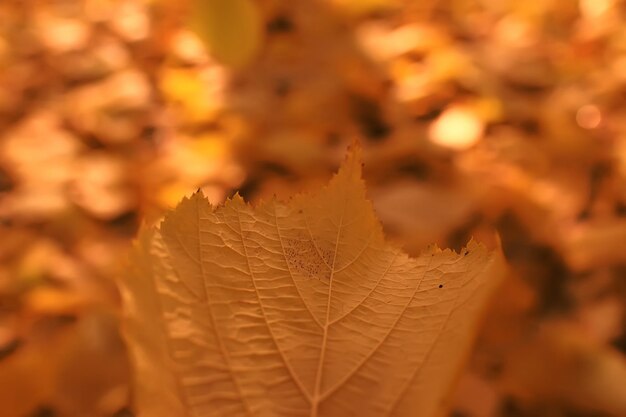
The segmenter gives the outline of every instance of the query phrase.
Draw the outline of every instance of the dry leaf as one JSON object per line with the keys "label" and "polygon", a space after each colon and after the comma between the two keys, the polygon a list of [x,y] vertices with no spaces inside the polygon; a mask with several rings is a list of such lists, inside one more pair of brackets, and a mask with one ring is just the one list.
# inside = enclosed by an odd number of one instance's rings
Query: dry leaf
{"label": "dry leaf", "polygon": [[128,318],[127,334],[135,364],[139,416],[431,416],[439,411],[469,346],[484,302],[498,280],[499,255],[472,241],[462,253],[431,248],[414,259],[387,243],[369,202],[361,176],[360,149],[353,152],[327,187],[312,195],[298,195],[285,204],[274,200],[250,207],[238,196],[214,209],[199,192],[184,201],[166,217],[159,230],[144,232],[134,256],[134,273],[124,285]]}

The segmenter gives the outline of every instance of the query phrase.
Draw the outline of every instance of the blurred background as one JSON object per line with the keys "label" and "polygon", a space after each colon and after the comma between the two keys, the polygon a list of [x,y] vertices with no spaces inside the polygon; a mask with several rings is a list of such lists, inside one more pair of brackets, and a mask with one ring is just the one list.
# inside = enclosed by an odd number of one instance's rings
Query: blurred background
{"label": "blurred background", "polygon": [[248,201],[287,196],[325,183],[343,159],[347,145],[357,138],[365,148],[365,174],[369,195],[389,237],[415,256],[430,243],[459,250],[472,236],[493,246],[499,233],[510,271],[490,306],[476,344],[450,400],[450,417],[581,417],[626,416],[626,4],[621,0],[306,0],[0,0],[0,416],[6,417],[133,417],[128,359],[120,331],[120,301],[116,285],[129,246],[141,224],[152,224],[183,197],[200,188],[215,205],[238,190]]}

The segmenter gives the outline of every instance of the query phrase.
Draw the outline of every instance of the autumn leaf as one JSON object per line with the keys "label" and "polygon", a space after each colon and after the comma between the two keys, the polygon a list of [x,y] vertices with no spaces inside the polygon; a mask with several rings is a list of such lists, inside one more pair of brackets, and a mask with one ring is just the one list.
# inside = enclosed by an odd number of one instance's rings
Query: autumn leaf
{"label": "autumn leaf", "polygon": [[258,51],[262,42],[262,22],[258,7],[253,1],[247,0],[192,0],[191,26],[206,45],[212,56],[224,65],[234,68],[245,67]]}
{"label": "autumn leaf", "polygon": [[361,150],[356,147],[327,186],[316,193],[298,195],[285,203],[273,200],[252,207],[237,196],[218,207],[212,207],[200,192],[193,195],[168,214],[159,228],[143,232],[133,257],[133,274],[125,281],[124,290],[128,316],[126,332],[135,366],[136,402],[140,416],[366,416],[431,416],[440,411],[449,388],[470,345],[484,303],[499,279],[500,255],[472,241],[459,253],[432,247],[413,259],[386,241],[361,179]]}

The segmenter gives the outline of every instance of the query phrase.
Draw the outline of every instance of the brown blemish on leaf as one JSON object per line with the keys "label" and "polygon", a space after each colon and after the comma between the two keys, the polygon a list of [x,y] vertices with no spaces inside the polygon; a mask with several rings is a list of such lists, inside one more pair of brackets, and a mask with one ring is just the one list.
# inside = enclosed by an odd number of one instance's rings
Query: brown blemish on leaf
{"label": "brown blemish on leaf", "polygon": [[329,266],[332,261],[332,255],[331,251],[323,248],[318,248],[310,239],[288,239],[285,243],[285,255],[290,268],[299,273],[306,278],[313,278],[328,282],[330,278],[331,271]]}

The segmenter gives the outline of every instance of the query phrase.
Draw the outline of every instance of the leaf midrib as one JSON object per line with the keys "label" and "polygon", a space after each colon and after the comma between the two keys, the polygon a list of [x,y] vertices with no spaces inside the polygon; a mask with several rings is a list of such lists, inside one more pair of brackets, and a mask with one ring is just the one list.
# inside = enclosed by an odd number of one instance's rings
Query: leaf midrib
{"label": "leaf midrib", "polygon": [[[326,310],[326,317],[324,321],[322,342],[316,375],[312,406],[310,417],[317,417],[318,413],[318,406],[321,401],[322,397],[320,393],[322,377],[322,372],[326,350],[328,335],[330,313],[330,309],[332,297],[333,280],[335,271],[335,265],[342,228],[345,215],[345,210],[347,203],[347,199],[344,199],[340,220],[337,229],[337,233],[329,280],[329,286]],[[313,245],[317,248],[314,241],[313,240]]]}

